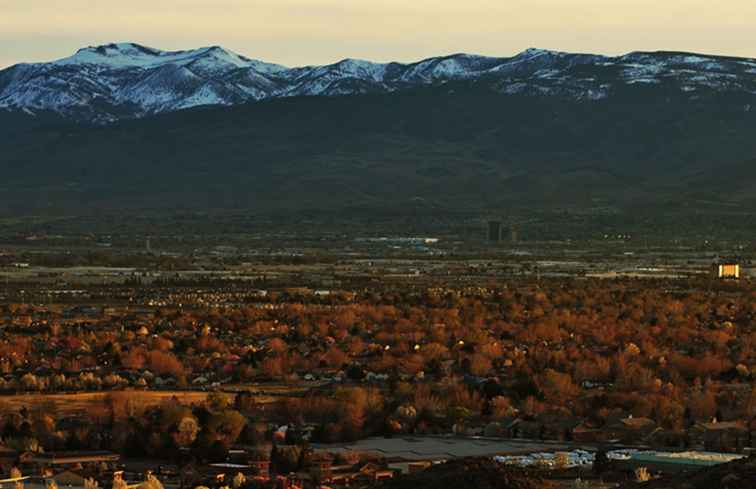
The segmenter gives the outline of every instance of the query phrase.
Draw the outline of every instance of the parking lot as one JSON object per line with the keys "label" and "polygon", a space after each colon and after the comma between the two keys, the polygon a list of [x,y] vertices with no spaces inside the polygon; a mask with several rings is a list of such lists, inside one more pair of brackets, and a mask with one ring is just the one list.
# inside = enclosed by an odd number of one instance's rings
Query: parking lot
{"label": "parking lot", "polygon": [[369,452],[379,454],[390,459],[417,460],[443,460],[453,458],[475,456],[512,455],[546,451],[558,451],[575,448],[567,444],[516,440],[501,440],[486,438],[468,438],[454,437],[424,436],[420,437],[370,438],[352,443],[322,445],[324,444],[313,445],[317,448],[326,449],[331,452],[350,451]]}

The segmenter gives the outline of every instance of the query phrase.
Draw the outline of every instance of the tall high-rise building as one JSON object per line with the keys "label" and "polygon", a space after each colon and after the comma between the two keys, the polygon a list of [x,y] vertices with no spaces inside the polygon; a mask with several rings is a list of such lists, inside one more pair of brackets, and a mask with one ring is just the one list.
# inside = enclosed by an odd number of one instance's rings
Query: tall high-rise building
{"label": "tall high-rise building", "polygon": [[497,243],[501,241],[501,231],[502,225],[500,221],[488,221],[488,241]]}

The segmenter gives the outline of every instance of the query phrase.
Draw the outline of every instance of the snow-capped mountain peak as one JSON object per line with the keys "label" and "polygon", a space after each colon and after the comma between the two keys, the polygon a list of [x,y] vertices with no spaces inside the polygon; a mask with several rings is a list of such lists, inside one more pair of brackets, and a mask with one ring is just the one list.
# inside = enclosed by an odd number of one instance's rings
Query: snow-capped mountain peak
{"label": "snow-capped mountain peak", "polygon": [[48,63],[20,64],[0,71],[0,108],[29,112],[50,111],[76,119],[102,123],[204,105],[230,105],[271,98],[293,96],[346,95],[373,92],[387,93],[418,86],[444,84],[459,80],[473,81],[502,94],[562,97],[584,100],[608,98],[615,90],[660,85],[671,86],[690,98],[706,91],[735,91],[746,97],[756,98],[756,60],[720,57],[689,53],[635,52],[619,57],[569,53],[531,48],[510,57],[497,58],[461,53],[431,58],[412,63],[379,63],[349,58],[327,65],[292,68],[248,58],[217,45],[181,51],[164,51],[134,43],[122,42],[82,48],[70,57]]}
{"label": "snow-capped mountain peak", "polygon": [[146,69],[167,64],[188,64],[201,59],[206,59],[216,63],[231,65],[241,68],[246,67],[253,67],[265,72],[276,72],[288,69],[282,66],[249,59],[219,46],[204,47],[192,50],[172,51],[163,51],[134,43],[114,43],[98,46],[92,46],[78,50],[74,55],[51,63],[57,65],[80,65],[84,64],[107,67],[115,69],[124,68],[141,68]]}
{"label": "snow-capped mountain peak", "polygon": [[553,51],[539,48],[535,48],[531,47],[526,49],[517,55],[516,57],[523,58],[530,58],[538,56],[551,55],[555,55],[564,54],[557,51]]}
{"label": "snow-capped mountain peak", "polygon": [[85,47],[79,50],[72,56],[53,62],[56,65],[73,65],[80,64],[103,65],[116,68],[134,66],[145,66],[159,61],[163,52],[155,49],[150,48],[133,43],[113,43],[105,45]]}

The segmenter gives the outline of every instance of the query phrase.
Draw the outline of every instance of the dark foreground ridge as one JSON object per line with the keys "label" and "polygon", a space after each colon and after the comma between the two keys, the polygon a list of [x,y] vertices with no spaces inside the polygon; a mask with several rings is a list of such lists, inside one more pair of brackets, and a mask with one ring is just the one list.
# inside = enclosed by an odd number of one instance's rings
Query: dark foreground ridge
{"label": "dark foreground ridge", "polygon": [[752,455],[747,458],[712,467],[699,470],[690,474],[672,475],[640,485],[633,483],[625,487],[632,487],[646,489],[751,489],[756,488],[756,455]]}
{"label": "dark foreground ridge", "polygon": [[452,460],[442,464],[434,466],[424,471],[391,479],[374,487],[378,489],[435,489],[443,487],[457,489],[550,489],[558,487],[551,482],[544,480],[539,472],[498,463],[489,458],[466,458]]}
{"label": "dark foreground ridge", "polygon": [[479,85],[463,83],[396,94],[292,98],[236,107],[191,110],[103,127],[41,123],[39,119],[2,120],[9,132],[0,135],[0,171],[6,178],[1,186],[0,210],[17,216],[29,213],[156,210],[245,210],[256,214],[316,212],[327,216],[384,215],[509,213],[516,210],[561,209],[587,216],[610,215],[614,223],[626,216],[679,214],[715,216],[715,222],[727,222],[726,214],[744,225],[755,209],[756,111],[746,111],[747,101],[712,93],[694,100],[658,89],[633,88],[608,100],[582,102],[535,96],[501,95]]}

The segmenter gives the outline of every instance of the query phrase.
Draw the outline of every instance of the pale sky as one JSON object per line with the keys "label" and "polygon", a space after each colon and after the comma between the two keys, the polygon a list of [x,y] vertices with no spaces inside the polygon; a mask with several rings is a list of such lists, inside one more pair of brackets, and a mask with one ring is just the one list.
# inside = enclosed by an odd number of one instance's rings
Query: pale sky
{"label": "pale sky", "polygon": [[47,61],[68,56],[81,47],[116,42],[134,42],[171,51],[219,44],[244,56],[291,66],[331,63],[347,57],[383,61],[413,61],[432,56],[462,52],[506,57],[531,47],[577,52],[620,54],[636,50],[672,50],[756,57],[756,0],[340,0],[0,0],[0,68],[24,61]]}

